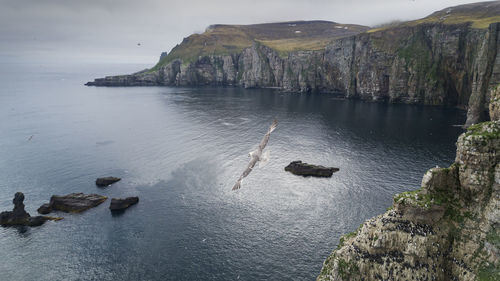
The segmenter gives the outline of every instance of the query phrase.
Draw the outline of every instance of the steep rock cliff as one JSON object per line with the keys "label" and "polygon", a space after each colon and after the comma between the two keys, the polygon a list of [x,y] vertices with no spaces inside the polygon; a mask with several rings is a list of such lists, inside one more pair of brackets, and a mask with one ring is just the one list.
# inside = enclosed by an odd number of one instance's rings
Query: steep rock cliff
{"label": "steep rock cliff", "polygon": [[500,120],[500,87],[497,87],[491,91],[489,109],[489,115],[491,120]]}
{"label": "steep rock cliff", "polygon": [[420,189],[395,195],[393,207],[384,214],[369,220],[362,224],[358,230],[342,237],[337,248],[326,260],[318,280],[500,280],[500,120],[473,125],[457,140],[457,152],[455,163],[448,168],[433,168],[424,175]]}
{"label": "steep rock cliff", "polygon": [[487,29],[472,29],[469,24],[448,25],[440,24],[423,24],[415,26],[406,26],[370,33],[366,33],[333,41],[322,51],[301,51],[289,53],[286,57],[282,57],[274,50],[264,45],[254,42],[251,47],[244,49],[240,54],[230,55],[204,56],[188,64],[176,59],[154,71],[146,71],[130,75],[114,76],[98,79],[87,85],[108,86],[149,86],[156,85],[177,86],[210,85],[233,85],[245,87],[277,87],[287,91],[309,92],[314,91],[340,94],[350,98],[360,98],[366,100],[469,107],[467,125],[488,119],[487,112],[489,98],[488,94],[493,85],[500,82],[500,59],[497,55],[499,24],[493,24]]}
{"label": "steep rock cliff", "polygon": [[[456,7],[456,15],[449,9],[432,15],[421,20],[359,33],[365,30],[357,26],[328,25],[330,30],[354,30],[349,33],[327,37],[332,40],[319,50],[316,43],[314,50],[283,51],[277,47],[281,42],[286,47],[290,39],[276,40],[271,44],[265,45],[266,40],[249,37],[240,38],[242,34],[260,32],[262,39],[276,28],[287,28],[284,36],[297,27],[292,24],[259,25],[258,29],[254,26],[225,26],[224,32],[232,32],[225,39],[223,31],[216,28],[204,35],[197,35],[186,39],[155,67],[150,70],[130,75],[112,76],[95,80],[86,85],[105,86],[142,86],[161,85],[172,86],[231,85],[249,88],[256,87],[274,87],[293,92],[310,92],[314,91],[339,94],[349,98],[359,98],[364,100],[454,106],[468,109],[466,126],[490,119],[488,113],[489,91],[500,82],[499,30],[500,23],[495,23],[497,14],[500,22],[500,2],[487,2]],[[241,43],[231,51],[214,38],[219,38],[228,45],[231,39]],[[304,44],[305,39],[294,45]],[[217,33],[216,37],[208,37],[213,33]],[[252,27],[252,32],[245,30]],[[173,57],[178,53],[180,58]]]}

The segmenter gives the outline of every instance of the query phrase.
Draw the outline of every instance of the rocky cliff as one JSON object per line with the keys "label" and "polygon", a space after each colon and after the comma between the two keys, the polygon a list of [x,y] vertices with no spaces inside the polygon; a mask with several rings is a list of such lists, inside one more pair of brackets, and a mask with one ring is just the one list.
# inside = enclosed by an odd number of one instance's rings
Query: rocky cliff
{"label": "rocky cliff", "polygon": [[[359,98],[365,100],[453,106],[468,108],[467,126],[488,119],[489,90],[500,81],[500,55],[498,57],[500,20],[500,1],[465,5],[446,9],[421,20],[367,31],[365,27],[321,22],[302,22],[247,26],[214,26],[201,35],[192,35],[177,46],[152,69],[134,74],[101,78],[86,84],[97,86],[145,86],[160,85],[171,86],[228,85],[244,87],[277,87],[285,91],[302,92],[314,91],[339,94],[349,98]],[[312,37],[304,37],[308,32]],[[322,40],[320,36],[329,40]]]}
{"label": "rocky cliff", "polygon": [[[326,260],[318,280],[500,280],[500,125],[497,102],[492,103],[490,115],[494,121],[474,125],[458,138],[455,163],[448,168],[433,168],[424,175],[420,189],[395,195],[393,206],[384,214],[366,221],[354,232],[343,236],[337,248]],[[491,96],[497,97],[498,92],[495,88]]]}

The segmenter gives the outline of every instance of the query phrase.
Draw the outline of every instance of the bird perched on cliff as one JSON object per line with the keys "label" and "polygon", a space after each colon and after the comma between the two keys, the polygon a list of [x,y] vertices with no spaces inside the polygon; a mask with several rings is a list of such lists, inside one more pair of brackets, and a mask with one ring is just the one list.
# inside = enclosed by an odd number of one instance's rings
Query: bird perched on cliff
{"label": "bird perched on cliff", "polygon": [[263,151],[269,140],[270,136],[270,135],[276,128],[278,123],[276,119],[275,119],[269,128],[267,132],[256,150],[251,152],[250,155],[251,159],[247,167],[237,181],[233,187],[232,190],[236,190],[240,188],[241,186],[241,182],[245,177],[249,175],[256,163],[261,160]]}

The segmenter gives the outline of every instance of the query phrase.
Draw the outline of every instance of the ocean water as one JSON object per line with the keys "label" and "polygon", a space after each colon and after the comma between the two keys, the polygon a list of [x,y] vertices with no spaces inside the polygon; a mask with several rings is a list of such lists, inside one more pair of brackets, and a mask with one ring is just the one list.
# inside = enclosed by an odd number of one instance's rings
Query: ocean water
{"label": "ocean water", "polygon": [[[14,192],[24,191],[26,210],[32,214],[54,194],[62,195],[73,192],[96,193],[112,197],[140,196],[140,202],[117,217],[109,212],[109,200],[97,207],[79,214],[54,213],[65,218],[36,228],[0,228],[0,270],[3,280],[314,280],[319,273],[324,260],[336,246],[341,235],[354,230],[366,219],[384,212],[391,204],[393,194],[418,188],[423,174],[428,168],[450,165],[454,159],[456,138],[462,130],[454,125],[465,122],[465,113],[459,110],[433,107],[371,103],[339,99],[331,95],[290,94],[268,89],[139,87],[123,88],[99,88],[82,86],[85,82],[104,75],[133,72],[146,67],[142,65],[82,65],[0,64],[0,210],[11,210]],[[279,123],[268,144],[269,160],[257,166],[237,191],[230,190],[249,162],[248,153],[256,147],[275,117]],[[295,160],[341,168],[332,178],[303,178],[285,172],[283,167]],[[123,177],[122,181],[104,189],[94,186],[95,178],[108,175]]]}

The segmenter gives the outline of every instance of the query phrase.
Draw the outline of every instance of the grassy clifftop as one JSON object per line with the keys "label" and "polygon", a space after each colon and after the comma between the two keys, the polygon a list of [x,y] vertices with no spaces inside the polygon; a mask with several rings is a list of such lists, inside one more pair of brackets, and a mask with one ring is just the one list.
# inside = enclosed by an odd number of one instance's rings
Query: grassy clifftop
{"label": "grassy clifftop", "polygon": [[387,36],[393,37],[405,27],[434,23],[447,24],[459,24],[470,23],[472,28],[485,29],[492,23],[500,21],[500,1],[491,1],[457,6],[444,9],[418,20],[392,24],[385,26],[371,29],[365,26],[350,24],[343,24],[327,21],[301,21],[244,25],[213,25],[208,27],[205,32],[188,36],[179,44],[172,49],[170,53],[159,62],[152,70],[156,70],[160,66],[167,64],[176,59],[182,59],[184,63],[193,62],[201,56],[214,55],[225,55],[238,54],[244,49],[251,46],[253,42],[258,42],[275,50],[282,56],[286,56],[290,52],[295,51],[318,50],[324,49],[328,43],[333,40],[365,32],[372,33],[383,32],[380,36],[386,43],[391,44],[391,40],[385,40]]}
{"label": "grassy clifftop", "polygon": [[270,23],[250,25],[213,25],[207,28],[205,32],[201,34],[193,34],[183,40],[182,43],[173,48],[169,54],[159,62],[155,68],[168,63],[176,59],[181,59],[185,62],[196,60],[199,56],[210,55],[236,54],[246,48],[252,45],[252,42],[258,42],[274,49],[282,54],[292,51],[309,50],[319,50],[324,48],[328,42],[338,38],[349,36],[368,30],[368,27],[358,25],[342,24],[326,21],[297,21],[293,22]]}
{"label": "grassy clifftop", "polygon": [[468,4],[446,8],[442,10],[435,12],[424,18],[417,20],[396,24],[386,26],[369,30],[370,33],[383,30],[386,30],[396,26],[413,26],[421,24],[430,23],[455,24],[471,23],[472,28],[483,29],[487,28],[491,23],[500,22],[500,1],[491,1],[487,2],[484,2]]}

